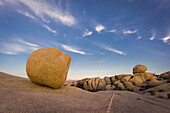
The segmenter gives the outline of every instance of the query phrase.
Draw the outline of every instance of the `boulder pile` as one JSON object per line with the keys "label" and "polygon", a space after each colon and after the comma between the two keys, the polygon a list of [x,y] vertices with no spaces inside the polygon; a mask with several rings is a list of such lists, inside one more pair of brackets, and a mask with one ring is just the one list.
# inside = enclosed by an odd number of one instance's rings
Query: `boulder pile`
{"label": "boulder pile", "polygon": [[96,92],[94,91],[107,90],[125,90],[134,91],[138,92],[144,90],[166,83],[169,79],[170,75],[170,72],[164,73],[159,76],[152,73],[146,73],[147,69],[148,68],[144,65],[139,64],[141,65],[136,65],[133,69],[133,74],[125,74],[117,75],[109,77],[107,76],[103,78],[96,77],[94,78],[86,78],[81,80],[75,81],[66,82],[65,85],[66,86],[75,86],[83,89],[89,91]]}

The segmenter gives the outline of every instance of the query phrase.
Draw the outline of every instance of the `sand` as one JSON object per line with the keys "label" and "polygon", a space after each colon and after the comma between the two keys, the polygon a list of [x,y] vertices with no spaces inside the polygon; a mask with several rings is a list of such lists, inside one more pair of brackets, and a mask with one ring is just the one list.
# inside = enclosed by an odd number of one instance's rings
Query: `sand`
{"label": "sand", "polygon": [[53,89],[45,86],[41,86],[33,83],[28,79],[18,77],[0,72],[0,113],[19,113],[23,112],[34,113],[52,113],[50,112],[59,113],[110,113],[148,113],[169,113],[170,107],[170,101],[168,100],[156,98],[151,96],[143,95],[127,91],[107,91],[89,92],[76,87],[68,86],[64,86],[59,89]]}

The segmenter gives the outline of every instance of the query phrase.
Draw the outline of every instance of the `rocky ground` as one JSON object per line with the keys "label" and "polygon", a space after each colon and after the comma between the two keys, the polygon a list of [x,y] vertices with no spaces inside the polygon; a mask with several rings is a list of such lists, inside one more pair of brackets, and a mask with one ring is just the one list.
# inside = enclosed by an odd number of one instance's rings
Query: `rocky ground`
{"label": "rocky ground", "polygon": [[119,113],[169,113],[170,107],[169,108],[170,103],[170,99],[165,99],[157,98],[153,96],[149,95],[139,94],[135,92],[114,90],[106,90],[94,92],[87,91],[80,88],[69,86],[64,86],[59,89],[53,89],[45,86],[41,86],[33,83],[28,79],[14,76],[0,72],[0,113],[42,113],[47,112],[52,113],[50,112],[61,113],[114,113],[112,112]]}

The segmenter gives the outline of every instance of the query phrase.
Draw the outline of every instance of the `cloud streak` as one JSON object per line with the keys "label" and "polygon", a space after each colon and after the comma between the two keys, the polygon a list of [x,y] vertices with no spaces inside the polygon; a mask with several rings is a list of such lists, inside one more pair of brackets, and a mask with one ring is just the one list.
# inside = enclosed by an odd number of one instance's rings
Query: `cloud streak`
{"label": "cloud streak", "polygon": [[47,29],[49,31],[55,34],[56,36],[57,32],[58,31],[53,30],[48,26],[47,25],[43,25],[43,27]]}
{"label": "cloud streak", "polygon": [[27,53],[31,53],[31,52],[36,50],[39,49],[39,46],[33,43],[28,42],[23,40],[24,39],[19,38],[15,38],[10,41],[12,42],[0,42],[0,53],[12,55],[23,54]]}
{"label": "cloud streak", "polygon": [[32,19],[37,20],[37,18],[30,14],[31,13],[20,11],[22,10],[17,10],[17,12],[23,15]]}
{"label": "cloud streak", "polygon": [[64,44],[60,44],[61,48],[62,48],[67,51],[68,51],[79,54],[84,55],[91,55],[83,51],[79,50],[76,48],[74,48],[70,46]]}
{"label": "cloud streak", "polygon": [[155,31],[154,33],[153,31],[152,36],[152,37],[148,39],[153,40],[155,39]]}
{"label": "cloud streak", "polygon": [[111,48],[107,46],[103,45],[101,46],[100,47],[108,51],[110,51],[114,53],[116,53],[122,55],[127,55],[125,53],[121,51],[114,48]]}
{"label": "cloud streak", "polygon": [[113,33],[117,31],[116,29],[111,29],[113,30],[109,30],[108,32],[112,32]]}
{"label": "cloud streak", "polygon": [[130,30],[125,30],[124,29],[123,34],[132,34],[137,32],[137,30],[132,31]]}
{"label": "cloud streak", "polygon": [[95,28],[95,29],[98,33],[102,33],[100,32],[106,28],[102,25],[97,25]]}
{"label": "cloud streak", "polygon": [[93,32],[88,30],[89,29],[86,29],[83,35],[83,37],[89,36],[92,35]]}
{"label": "cloud streak", "polygon": [[138,39],[137,40],[141,39],[143,37],[140,36],[136,38]]}
{"label": "cloud streak", "polygon": [[161,41],[162,39],[164,43],[165,43],[169,42],[167,41],[170,40],[170,36],[168,36],[161,39]]}

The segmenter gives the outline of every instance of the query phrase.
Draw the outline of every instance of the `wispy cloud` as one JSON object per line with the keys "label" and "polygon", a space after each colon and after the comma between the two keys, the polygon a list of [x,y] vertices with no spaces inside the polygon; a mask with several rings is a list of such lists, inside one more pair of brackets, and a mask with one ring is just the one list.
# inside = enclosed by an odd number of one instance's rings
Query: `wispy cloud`
{"label": "wispy cloud", "polygon": [[[52,20],[56,22],[60,22],[65,25],[70,26],[74,25],[76,22],[76,21],[75,17],[70,14],[69,11],[64,11],[57,5],[51,3],[51,2],[44,0],[39,1],[41,0],[6,0],[5,3],[9,3],[13,5],[20,6],[24,5],[28,7],[26,7],[21,10],[25,10],[25,8],[28,8],[30,11],[31,12],[39,18],[44,22],[49,23],[50,21],[48,20]],[[29,15],[27,14],[26,14],[27,16]]]}
{"label": "wispy cloud", "polygon": [[23,15],[32,19],[37,20],[37,18],[30,14],[31,13],[20,11],[22,10],[17,10],[17,12]]}
{"label": "wispy cloud", "polygon": [[108,51],[109,51],[122,55],[127,55],[125,53],[121,51],[114,48],[109,47],[104,45],[101,45],[100,47]]}
{"label": "wispy cloud", "polygon": [[100,32],[106,28],[102,25],[97,25],[95,28],[95,29],[98,33],[102,33]]}
{"label": "wispy cloud", "polygon": [[137,39],[138,40],[142,38],[141,36],[138,36]]}
{"label": "wispy cloud", "polygon": [[162,39],[164,43],[165,43],[169,42],[167,41],[170,40],[170,36],[168,36],[161,39],[161,41]]}
{"label": "wispy cloud", "polygon": [[152,36],[152,37],[148,39],[153,40],[155,39],[155,31],[154,33],[153,31]]}
{"label": "wispy cloud", "polygon": [[79,50],[76,48],[74,48],[70,46],[63,44],[59,44],[62,46],[60,47],[67,51],[74,52],[72,53],[77,53],[83,55],[91,55],[83,51]]}
{"label": "wispy cloud", "polygon": [[90,31],[87,29],[86,29],[83,35],[83,37],[89,36],[92,35],[92,31]]}
{"label": "wispy cloud", "polygon": [[129,30],[125,30],[124,29],[123,34],[130,34],[138,32],[136,31],[138,30],[132,30],[134,31]]}
{"label": "wispy cloud", "polygon": [[39,47],[38,45],[22,40],[24,39],[18,38],[14,38],[9,41],[11,42],[0,42],[0,53],[12,55],[22,54],[25,53],[29,53],[33,51],[38,49]]}
{"label": "wispy cloud", "polygon": [[115,29],[111,29],[113,30],[109,30],[108,32],[116,32],[118,30]]}
{"label": "wispy cloud", "polygon": [[48,26],[47,25],[43,25],[43,27],[47,29],[49,31],[55,34],[56,36],[57,32],[58,31],[53,30]]}
{"label": "wispy cloud", "polygon": [[3,3],[4,2],[0,1],[0,5],[3,5]]}

